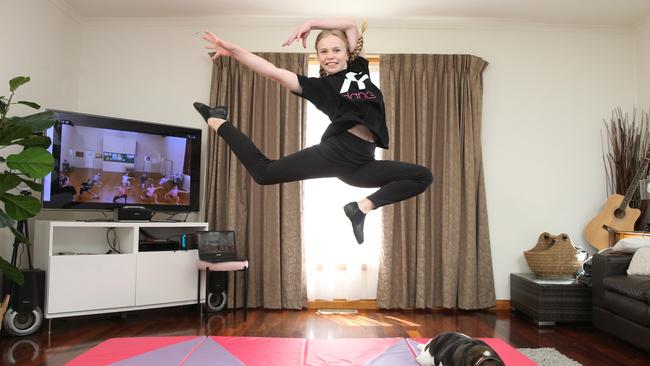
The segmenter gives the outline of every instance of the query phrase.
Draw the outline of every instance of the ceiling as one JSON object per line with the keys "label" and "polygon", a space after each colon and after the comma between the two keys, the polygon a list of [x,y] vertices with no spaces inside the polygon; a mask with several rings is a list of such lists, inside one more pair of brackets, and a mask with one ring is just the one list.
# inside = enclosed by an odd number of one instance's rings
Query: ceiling
{"label": "ceiling", "polygon": [[370,19],[407,19],[476,18],[486,20],[508,21],[532,23],[548,23],[590,25],[634,25],[650,20],[650,0],[401,0],[320,0],[307,2],[303,0],[51,0],[84,18],[91,17],[202,17],[229,16],[248,16],[274,18],[291,17],[310,18],[340,16]]}

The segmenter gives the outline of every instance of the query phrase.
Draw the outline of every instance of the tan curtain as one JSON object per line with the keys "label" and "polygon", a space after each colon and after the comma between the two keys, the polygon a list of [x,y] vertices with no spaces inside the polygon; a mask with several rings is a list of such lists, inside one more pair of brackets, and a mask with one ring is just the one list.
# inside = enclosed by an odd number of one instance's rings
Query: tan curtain
{"label": "tan curtain", "polygon": [[495,306],[495,298],[481,150],[482,73],[488,62],[472,55],[415,55],[394,54],[381,56],[380,69],[382,91],[385,97],[391,142],[391,148],[384,154],[384,158],[416,163],[430,167],[435,181],[427,191],[416,198],[385,207],[383,213],[384,238],[379,276],[377,303],[379,308],[439,308],[481,309]]}
{"label": "tan curtain", "polygon": [[[304,251],[301,240],[302,232],[301,217],[302,213],[301,192],[301,183],[297,182],[278,185],[263,186],[257,185],[223,140],[210,130],[208,140],[206,192],[206,205],[207,219],[211,229],[235,229],[239,253],[244,253],[249,261],[249,307],[260,307],[274,309],[299,309],[306,306],[306,284],[303,263]],[[303,101],[278,84],[255,73],[232,58],[223,57],[216,60],[213,70],[210,101],[210,105],[225,105],[229,107],[229,121],[252,140],[271,159],[275,159],[300,150],[304,137],[304,120]],[[279,67],[301,74],[306,74],[308,58],[307,54],[271,53],[260,53],[259,55]],[[232,279],[229,288],[229,299],[232,299]],[[239,286],[238,304],[242,303],[240,298],[241,290]]]}

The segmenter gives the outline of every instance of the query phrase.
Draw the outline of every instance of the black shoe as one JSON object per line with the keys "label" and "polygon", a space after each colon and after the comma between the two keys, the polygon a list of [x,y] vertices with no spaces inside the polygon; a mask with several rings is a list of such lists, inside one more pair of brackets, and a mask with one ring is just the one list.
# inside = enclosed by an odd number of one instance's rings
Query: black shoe
{"label": "black shoe", "polygon": [[206,122],[210,118],[216,118],[226,120],[228,115],[228,108],[224,106],[217,106],[213,108],[208,107],[208,106],[198,102],[194,102],[193,105],[195,109],[199,112]]}
{"label": "black shoe", "polygon": [[344,211],[346,215],[350,220],[352,224],[353,232],[358,243],[358,244],[362,244],[364,240],[363,228],[366,215],[362,212],[356,202],[350,202],[344,206]]}

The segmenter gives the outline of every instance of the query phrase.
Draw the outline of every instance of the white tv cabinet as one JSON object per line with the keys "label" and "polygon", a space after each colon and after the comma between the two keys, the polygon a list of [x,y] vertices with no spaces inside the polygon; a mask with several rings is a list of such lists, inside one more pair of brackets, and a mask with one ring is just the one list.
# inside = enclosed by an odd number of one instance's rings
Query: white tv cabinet
{"label": "white tv cabinet", "polygon": [[[36,267],[46,271],[46,286],[44,302],[44,316],[49,319],[62,317],[125,311],[191,304],[196,302],[197,290],[197,272],[195,262],[198,258],[198,250],[138,252],[138,246],[141,228],[159,238],[168,238],[175,235],[186,234],[209,229],[207,223],[169,222],[94,222],[72,221],[37,221],[35,222],[34,245],[34,259]],[[116,236],[122,254],[106,254],[109,250],[107,234],[112,242]]]}

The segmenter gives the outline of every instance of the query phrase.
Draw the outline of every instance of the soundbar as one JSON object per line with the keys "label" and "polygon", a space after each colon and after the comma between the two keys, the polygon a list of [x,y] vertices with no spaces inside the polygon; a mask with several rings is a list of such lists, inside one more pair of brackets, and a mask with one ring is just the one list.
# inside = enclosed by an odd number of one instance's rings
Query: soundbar
{"label": "soundbar", "polygon": [[145,221],[150,221],[152,216],[152,211],[144,207],[140,206],[122,206],[114,210],[114,216],[113,214],[114,221],[138,221],[140,222]]}

